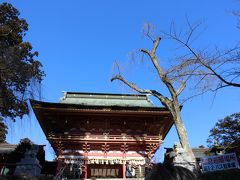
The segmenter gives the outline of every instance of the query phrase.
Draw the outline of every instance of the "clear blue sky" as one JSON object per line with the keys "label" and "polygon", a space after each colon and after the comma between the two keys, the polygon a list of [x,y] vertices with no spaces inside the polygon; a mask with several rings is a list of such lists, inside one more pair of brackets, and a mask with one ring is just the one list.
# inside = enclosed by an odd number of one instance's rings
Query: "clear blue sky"
{"label": "clear blue sky", "polygon": [[[39,59],[42,63],[46,76],[42,84],[43,101],[57,102],[62,95],[62,91],[98,92],[119,93],[132,93],[132,91],[119,83],[111,83],[110,79],[114,73],[113,66],[115,60],[123,61],[130,60],[129,53],[137,50],[142,47],[151,48],[151,42],[143,35],[142,31],[144,23],[149,22],[155,25],[157,35],[160,30],[168,31],[172,20],[176,23],[178,28],[184,28],[186,24],[186,15],[191,22],[200,21],[204,21],[203,27],[204,31],[196,42],[198,48],[207,48],[215,45],[225,48],[229,47],[239,40],[239,30],[236,29],[237,19],[231,15],[231,10],[240,9],[240,4],[234,0],[205,0],[193,1],[189,0],[175,1],[171,0],[167,1],[151,0],[146,1],[142,0],[65,0],[36,0],[32,1],[20,0],[10,1],[20,12],[22,17],[26,19],[29,24],[29,30],[27,33],[26,40],[31,42],[35,50],[39,51]],[[207,94],[196,98],[186,103],[182,111],[183,117],[188,133],[191,145],[194,147],[201,145],[205,145],[210,130],[214,125],[217,120],[235,112],[239,112],[240,102],[239,89],[229,88],[220,91],[214,100],[213,94]],[[6,140],[11,143],[18,143],[21,138],[28,137],[37,144],[47,144],[47,141],[36,120],[34,114],[31,115],[16,123],[9,123],[10,129]],[[123,70],[127,78],[136,83],[143,88],[156,89],[161,90],[158,80],[154,73],[154,70],[147,65],[139,63],[128,63]],[[162,159],[163,147],[170,147],[179,140],[173,127],[157,155],[157,159]],[[162,41],[158,52],[161,60],[167,60],[175,55],[173,51],[166,41]],[[47,159],[52,159],[53,152],[48,145],[46,148],[47,152]]]}

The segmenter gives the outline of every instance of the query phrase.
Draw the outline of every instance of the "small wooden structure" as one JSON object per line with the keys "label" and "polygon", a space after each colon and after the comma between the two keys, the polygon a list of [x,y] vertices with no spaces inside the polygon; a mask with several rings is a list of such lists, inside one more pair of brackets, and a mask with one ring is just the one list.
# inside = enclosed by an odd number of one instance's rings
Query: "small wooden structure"
{"label": "small wooden structure", "polygon": [[31,103],[36,116],[46,136],[56,153],[58,162],[57,171],[65,177],[72,178],[125,178],[144,177],[144,168],[161,144],[173,124],[172,116],[166,108],[160,107],[154,107],[147,95],[117,94],[89,93],[84,93],[66,92],[59,103],[51,103],[32,100]]}

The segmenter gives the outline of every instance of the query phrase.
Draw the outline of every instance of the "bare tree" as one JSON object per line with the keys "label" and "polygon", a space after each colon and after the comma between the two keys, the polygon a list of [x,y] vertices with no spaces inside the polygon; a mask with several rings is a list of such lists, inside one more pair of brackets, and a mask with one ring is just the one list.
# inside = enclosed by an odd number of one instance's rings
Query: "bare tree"
{"label": "bare tree", "polygon": [[[150,34],[150,26],[147,26],[146,36],[153,42],[152,50],[144,49],[140,49],[141,52],[148,57],[157,73],[160,80],[168,90],[170,97],[165,96],[160,92],[156,90],[142,89],[133,83],[124,78],[120,73],[112,78],[111,81],[118,80],[122,82],[139,93],[150,94],[158,98],[163,105],[171,112],[181,145],[190,158],[189,161],[193,162],[195,161],[194,156],[190,147],[186,130],[181,114],[181,108],[184,102],[191,98],[209,91],[216,91],[221,88],[229,86],[240,87],[240,57],[239,45],[227,50],[222,50],[217,48],[211,49],[195,49],[193,46],[193,42],[199,37],[195,35],[202,23],[191,24],[187,19],[187,30],[184,32],[177,33],[174,23],[172,23],[169,33],[164,32],[162,36],[165,40],[169,39],[177,45],[177,50],[181,49],[180,54],[174,58],[173,64],[168,68],[163,68],[156,53],[159,45],[161,41],[160,37],[153,38]],[[186,84],[194,88],[193,94],[182,101],[179,97],[186,88]]]}
{"label": "bare tree", "polygon": [[[167,108],[168,108],[171,113],[173,117],[174,122],[179,138],[182,147],[187,155],[188,159],[188,163],[191,164],[195,165],[195,159],[192,151],[189,144],[188,139],[187,132],[181,116],[181,109],[182,105],[179,101],[179,95],[182,93],[186,86],[186,83],[188,80],[185,75],[179,83],[179,79],[177,80],[170,78],[169,73],[170,71],[174,72],[178,70],[179,66],[175,66],[174,68],[168,69],[168,71],[164,70],[160,63],[158,58],[156,54],[157,49],[160,43],[161,39],[162,38],[158,37],[154,39],[152,37],[150,38],[153,42],[153,45],[151,50],[143,49],[140,50],[143,54],[148,56],[158,74],[160,80],[165,86],[168,90],[170,95],[170,97],[166,97],[160,92],[156,90],[144,90],[138,87],[136,84],[132,83],[127,80],[122,76],[120,74],[115,76],[111,79],[111,81],[118,80],[122,82],[134,90],[140,93],[149,94],[153,95],[154,96],[159,99],[162,104]],[[146,34],[149,38],[150,37],[148,33]]]}

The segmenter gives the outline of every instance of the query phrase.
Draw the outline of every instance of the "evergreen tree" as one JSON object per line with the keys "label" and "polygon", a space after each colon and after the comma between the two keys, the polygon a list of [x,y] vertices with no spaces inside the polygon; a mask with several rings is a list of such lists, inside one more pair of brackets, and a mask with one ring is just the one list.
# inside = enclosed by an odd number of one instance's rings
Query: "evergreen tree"
{"label": "evergreen tree", "polygon": [[17,117],[23,118],[22,117],[29,112],[28,101],[29,97],[33,98],[36,91],[36,89],[41,82],[44,75],[44,73],[41,69],[42,65],[39,61],[35,60],[35,57],[38,56],[38,52],[32,51],[32,47],[30,43],[23,40],[24,36],[25,36],[28,29],[28,25],[26,21],[18,16],[20,15],[18,10],[8,3],[2,3],[0,6],[0,119],[1,117],[0,125],[0,139],[3,140],[5,139],[6,127],[3,123],[3,119],[12,119],[14,122]]}
{"label": "evergreen tree", "polygon": [[226,117],[225,118],[218,121],[215,125],[210,131],[210,133],[209,137],[207,141],[209,144],[209,146],[211,146],[217,143],[218,145],[223,146],[227,148],[231,148],[231,146],[240,147],[240,113],[235,113],[231,115]]}

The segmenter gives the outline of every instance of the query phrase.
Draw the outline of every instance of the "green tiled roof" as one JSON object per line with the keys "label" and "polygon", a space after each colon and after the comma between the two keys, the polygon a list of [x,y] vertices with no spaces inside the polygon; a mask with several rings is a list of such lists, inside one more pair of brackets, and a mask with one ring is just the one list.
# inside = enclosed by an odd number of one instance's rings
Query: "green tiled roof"
{"label": "green tiled roof", "polygon": [[154,107],[153,103],[151,101],[148,96],[149,95],[129,94],[117,94],[97,93],[91,93],[71,92],[65,92],[63,97],[60,99],[60,103],[69,104],[79,104],[83,105],[102,106],[120,106],[127,107],[125,106],[134,107]]}

